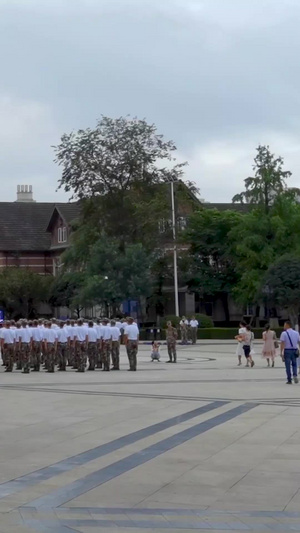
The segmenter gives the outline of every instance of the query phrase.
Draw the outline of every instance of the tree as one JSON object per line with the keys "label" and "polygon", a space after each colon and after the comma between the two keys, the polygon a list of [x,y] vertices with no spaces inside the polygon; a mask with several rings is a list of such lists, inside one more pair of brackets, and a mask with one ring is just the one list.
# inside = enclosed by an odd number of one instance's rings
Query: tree
{"label": "tree", "polygon": [[83,282],[78,292],[73,300],[73,303],[85,302],[86,305],[104,305],[106,308],[111,307],[114,313],[118,310],[120,304],[127,299],[134,299],[138,300],[143,296],[148,296],[151,291],[151,275],[150,270],[151,262],[151,258],[141,244],[130,245],[125,249],[124,253],[120,253],[117,241],[108,240],[103,237],[96,241],[92,247],[83,275]]}
{"label": "tree", "polygon": [[75,310],[78,317],[80,316],[80,313],[83,308],[84,301],[79,305],[76,304],[76,298],[82,286],[84,280],[84,276],[82,272],[66,272],[61,275],[54,278],[52,283],[49,289],[49,302],[52,306],[57,307],[66,307]]}
{"label": "tree", "polygon": [[38,315],[36,307],[40,301],[47,301],[48,289],[51,279],[49,276],[42,276],[27,269],[15,267],[9,267],[0,272],[0,302],[9,317],[13,318],[26,317],[32,318]]}
{"label": "tree", "polygon": [[235,202],[254,204],[262,207],[266,213],[268,213],[276,197],[287,191],[286,180],[291,176],[291,172],[283,170],[284,161],[282,157],[275,157],[275,155],[270,152],[269,146],[263,146],[259,145],[257,149],[257,154],[254,160],[253,169],[255,173],[254,177],[249,177],[245,179],[245,191],[234,196],[232,201]]}
{"label": "tree", "polygon": [[240,223],[242,219],[241,213],[228,210],[223,212],[215,209],[201,209],[190,218],[188,226],[183,238],[190,246],[189,252],[182,257],[179,263],[181,271],[185,273],[186,282],[190,289],[201,293],[203,297],[212,296],[216,296],[220,297],[223,303],[226,321],[229,321],[228,297],[237,281],[237,275],[235,267],[235,258],[234,254],[230,253],[229,242],[229,235],[233,227]]}
{"label": "tree", "polygon": [[292,250],[297,254],[300,250],[299,234],[300,230],[300,205],[289,196],[284,195],[277,198],[268,213],[262,212],[260,208],[255,208],[243,216],[238,224],[231,229],[228,240],[228,252],[235,257],[238,280],[233,291],[237,300],[243,304],[254,303],[259,300],[262,281],[268,269],[278,258]]}
{"label": "tree", "polygon": [[272,304],[272,305],[287,309],[290,318],[293,323],[294,324],[298,323],[298,318],[300,307],[300,255],[286,254],[279,258],[275,263],[271,265],[266,273],[261,286],[261,295],[264,300]]}

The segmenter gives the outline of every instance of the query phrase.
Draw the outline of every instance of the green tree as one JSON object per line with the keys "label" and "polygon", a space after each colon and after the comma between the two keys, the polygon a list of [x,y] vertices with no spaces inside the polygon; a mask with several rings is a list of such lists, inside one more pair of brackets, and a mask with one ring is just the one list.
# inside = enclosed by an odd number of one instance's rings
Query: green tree
{"label": "green tree", "polygon": [[275,263],[270,266],[265,275],[261,287],[261,297],[267,302],[282,309],[287,309],[290,318],[293,323],[297,325],[300,308],[300,255],[286,254],[279,258]]}
{"label": "green tree", "polygon": [[190,218],[188,226],[183,238],[190,246],[189,252],[182,257],[179,263],[182,272],[190,289],[200,293],[205,298],[209,296],[219,297],[223,303],[224,311],[227,321],[229,320],[228,297],[237,281],[237,275],[234,254],[230,251],[229,240],[229,235],[231,231],[236,225],[240,223],[243,217],[241,213],[229,210],[225,211],[219,211],[216,209],[201,209]]}
{"label": "green tree", "polygon": [[249,213],[245,214],[237,225],[230,231],[228,242],[228,251],[235,257],[238,280],[234,288],[234,294],[237,300],[244,304],[258,302],[262,281],[269,267],[279,258],[292,250],[297,254],[300,250],[299,232],[300,228],[300,205],[291,197],[283,195],[277,198],[268,213],[263,212],[260,207],[252,209]]}
{"label": "green tree", "polygon": [[254,204],[263,208],[266,214],[268,213],[276,197],[287,191],[286,180],[291,176],[291,172],[283,170],[284,161],[282,157],[275,157],[275,155],[270,152],[269,146],[263,146],[259,145],[257,149],[257,154],[254,160],[253,169],[255,173],[253,177],[249,177],[245,179],[245,191],[234,196],[232,201],[234,202]]}
{"label": "green tree", "polygon": [[126,246],[124,253],[120,253],[117,241],[109,241],[105,238],[101,238],[96,241],[91,250],[90,256],[83,273],[83,282],[78,292],[73,300],[73,303],[85,302],[86,305],[104,305],[107,309],[111,308],[114,313],[118,310],[120,304],[127,299],[134,299],[139,300],[143,296],[147,296],[151,293],[152,281],[150,269],[151,263],[151,257],[140,244]]}
{"label": "green tree", "polygon": [[9,267],[2,270],[0,274],[0,303],[10,318],[17,318],[21,317],[32,318],[37,316],[37,306],[40,301],[47,301],[48,289],[51,282],[50,276],[42,276],[28,269],[15,267]]}
{"label": "green tree", "polygon": [[[169,197],[163,184],[170,181],[178,181],[182,177],[184,164],[175,164],[174,154],[177,149],[173,141],[166,141],[163,136],[158,134],[155,125],[149,124],[144,120],[132,119],[125,117],[114,119],[103,116],[98,122],[95,129],[82,130],[63,135],[60,144],[55,147],[55,160],[62,168],[62,175],[58,186],[68,192],[72,192],[75,199],[83,200],[82,207],[83,223],[109,236],[119,240],[121,249],[125,248],[126,244],[140,242],[149,248],[154,245],[159,236],[158,227],[158,218],[163,218],[170,209]],[[192,185],[188,183],[188,187],[193,189]]]}
{"label": "green tree", "polygon": [[54,278],[49,289],[49,303],[54,307],[66,307],[71,309],[75,311],[78,317],[80,316],[80,313],[83,308],[84,302],[81,302],[81,306],[76,304],[76,298],[78,295],[82,286],[84,279],[84,275],[82,272],[78,272],[66,272]]}

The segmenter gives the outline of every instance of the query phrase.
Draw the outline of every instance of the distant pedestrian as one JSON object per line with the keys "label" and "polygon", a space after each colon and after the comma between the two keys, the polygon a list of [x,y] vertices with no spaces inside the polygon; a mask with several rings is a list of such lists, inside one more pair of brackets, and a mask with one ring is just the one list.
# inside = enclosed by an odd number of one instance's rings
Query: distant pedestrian
{"label": "distant pedestrian", "polygon": [[284,331],[281,335],[280,340],[281,357],[285,364],[287,377],[287,384],[290,385],[292,384],[292,376],[294,380],[294,383],[298,383],[297,370],[297,359],[299,352],[299,346],[300,340],[299,333],[292,329],[291,321],[286,321],[284,325]]}
{"label": "distant pedestrian", "polygon": [[196,344],[197,342],[197,333],[199,325],[198,319],[197,321],[194,315],[191,319],[190,322],[190,331],[192,344]]}
{"label": "distant pedestrian", "polygon": [[183,316],[179,324],[180,325],[181,339],[181,343],[184,345],[188,344],[188,333],[189,321],[185,318],[187,317]]}
{"label": "distant pedestrian", "polygon": [[246,332],[246,322],[242,321],[241,321],[239,325],[238,335],[234,338],[238,341],[237,349],[236,350],[236,354],[238,358],[238,366],[241,366],[242,364],[242,357],[244,354],[242,337]]}
{"label": "distant pedestrian", "polygon": [[245,330],[246,328],[246,332],[241,335],[241,339],[243,344],[243,348],[244,354],[247,360],[246,367],[250,367],[248,366],[254,367],[255,364],[252,358],[251,351],[251,345],[253,342],[253,336],[250,325],[246,325]]}
{"label": "distant pedestrian", "polygon": [[272,366],[273,368],[275,366],[276,348],[277,341],[276,336],[276,332],[271,329],[269,324],[265,325],[265,330],[262,335],[264,344],[263,345],[262,355],[265,360],[266,358],[268,367],[270,367],[270,362],[272,362]]}
{"label": "distant pedestrian", "polygon": [[167,347],[169,359],[166,363],[176,363],[177,361],[177,353],[176,349],[178,333],[177,334],[177,329],[173,326],[171,321],[168,321],[167,324],[166,335]]}
{"label": "distant pedestrian", "polygon": [[160,360],[160,343],[156,341],[152,341],[152,344],[151,359],[153,363],[155,360],[159,362]]}

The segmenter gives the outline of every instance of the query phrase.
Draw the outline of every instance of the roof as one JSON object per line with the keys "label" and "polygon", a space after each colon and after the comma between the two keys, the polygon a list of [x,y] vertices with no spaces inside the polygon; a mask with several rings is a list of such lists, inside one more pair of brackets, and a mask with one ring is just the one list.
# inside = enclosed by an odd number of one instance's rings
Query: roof
{"label": "roof", "polygon": [[74,202],[72,203],[57,203],[53,206],[53,210],[50,218],[46,227],[46,231],[51,231],[53,223],[54,223],[58,216],[62,217],[65,222],[69,225],[80,216],[80,207],[78,202]]}
{"label": "roof", "polygon": [[79,208],[78,204],[72,203],[59,203],[21,202],[0,202],[0,251],[46,251],[50,249],[51,241],[51,234],[47,232],[47,228],[55,207],[59,209],[66,221],[68,223],[79,214]]}
{"label": "roof", "polygon": [[251,208],[252,207],[248,204],[238,203],[205,203],[206,202],[202,203],[202,208],[212,209],[216,209],[220,211],[230,210],[234,211],[243,212],[248,212]]}

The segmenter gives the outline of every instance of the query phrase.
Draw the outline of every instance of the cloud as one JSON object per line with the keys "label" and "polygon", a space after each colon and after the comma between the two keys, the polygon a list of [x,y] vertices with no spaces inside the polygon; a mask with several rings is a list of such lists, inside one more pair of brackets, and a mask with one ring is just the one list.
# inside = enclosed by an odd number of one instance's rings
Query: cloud
{"label": "cloud", "polygon": [[[53,156],[49,145],[58,143],[62,132],[94,125],[101,114],[113,116],[132,114],[156,123],[160,131],[177,143],[180,155],[190,161],[188,176],[198,182],[207,200],[229,201],[236,190],[232,191],[236,179],[238,191],[242,186],[242,181],[250,172],[256,146],[261,142],[270,144],[273,150],[286,157],[288,167],[297,175],[299,150],[296,142],[300,132],[299,109],[300,100],[298,63],[300,4],[298,0],[171,0],[54,0],[50,1],[30,0],[0,0],[0,47],[6,52],[1,65],[0,93],[15,103],[15,120],[19,113],[24,128],[26,123],[24,106],[28,106],[30,116],[40,113],[35,119],[35,129],[31,135],[29,127],[26,141],[31,145],[29,152],[37,156],[27,158],[20,139],[6,147],[4,157],[0,148],[0,176],[10,175],[20,182],[15,165],[20,148],[24,151],[23,172],[25,176],[33,176],[35,188],[40,186],[38,176],[42,175],[54,192],[59,171],[52,162]],[[294,149],[293,155],[288,151],[287,142],[292,142]],[[2,123],[0,137],[5,136],[6,125]]]}

